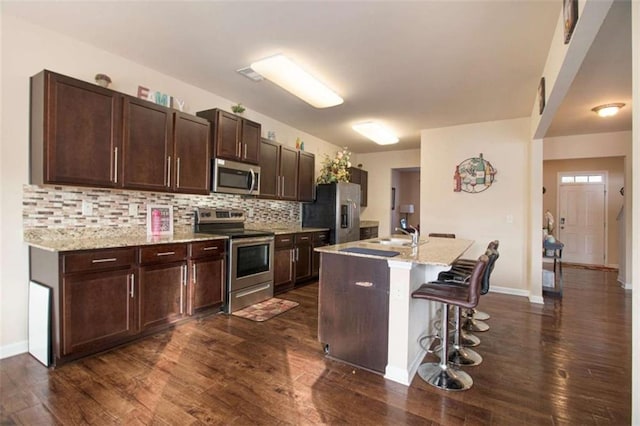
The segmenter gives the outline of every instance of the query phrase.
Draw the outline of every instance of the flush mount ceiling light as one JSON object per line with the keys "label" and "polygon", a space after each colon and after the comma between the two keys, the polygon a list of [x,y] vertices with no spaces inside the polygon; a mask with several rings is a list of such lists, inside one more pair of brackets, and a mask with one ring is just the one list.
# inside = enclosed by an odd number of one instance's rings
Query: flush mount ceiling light
{"label": "flush mount ceiling light", "polygon": [[606,104],[595,107],[591,109],[601,117],[610,117],[616,115],[622,107],[626,105],[623,103],[612,103],[610,104]]}
{"label": "flush mount ceiling light", "polygon": [[352,126],[353,129],[359,133],[380,145],[385,145],[394,144],[399,141],[398,137],[388,128],[379,123],[371,121],[359,123]]}
{"label": "flush mount ceiling light", "polygon": [[343,99],[330,89],[320,82],[289,59],[283,55],[275,55],[250,64],[253,70],[316,108],[325,108],[335,106],[343,103]]}

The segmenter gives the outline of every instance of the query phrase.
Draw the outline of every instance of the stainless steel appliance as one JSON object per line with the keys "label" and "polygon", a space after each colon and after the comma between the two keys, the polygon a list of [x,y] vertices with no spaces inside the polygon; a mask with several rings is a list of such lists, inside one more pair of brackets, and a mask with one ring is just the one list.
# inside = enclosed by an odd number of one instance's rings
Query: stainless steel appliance
{"label": "stainless steel appliance", "polygon": [[231,313],[250,305],[273,297],[273,269],[274,233],[266,231],[248,230],[244,229],[245,215],[243,210],[231,210],[200,208],[195,210],[195,220],[194,231],[198,233],[205,233],[229,236],[227,251],[227,272],[225,306],[225,312]]}
{"label": "stainless steel appliance", "polygon": [[303,205],[302,225],[310,227],[321,227],[330,228],[330,244],[337,244],[359,240],[360,236],[360,185],[351,183],[333,183],[331,184],[321,184],[316,186],[316,199],[314,203]]}
{"label": "stainless steel appliance", "polygon": [[219,192],[236,194],[259,195],[260,181],[260,177],[261,171],[259,166],[221,159],[212,159],[212,178],[211,187],[213,192]]}

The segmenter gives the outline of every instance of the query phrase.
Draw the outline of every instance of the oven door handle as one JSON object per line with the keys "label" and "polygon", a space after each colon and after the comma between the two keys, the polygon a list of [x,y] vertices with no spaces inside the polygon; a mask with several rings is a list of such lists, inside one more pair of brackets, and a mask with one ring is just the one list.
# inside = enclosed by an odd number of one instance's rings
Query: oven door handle
{"label": "oven door handle", "polygon": [[237,247],[249,245],[254,245],[257,243],[270,243],[274,241],[274,237],[256,237],[254,238],[250,238],[232,239],[230,240],[232,245],[235,247]]}

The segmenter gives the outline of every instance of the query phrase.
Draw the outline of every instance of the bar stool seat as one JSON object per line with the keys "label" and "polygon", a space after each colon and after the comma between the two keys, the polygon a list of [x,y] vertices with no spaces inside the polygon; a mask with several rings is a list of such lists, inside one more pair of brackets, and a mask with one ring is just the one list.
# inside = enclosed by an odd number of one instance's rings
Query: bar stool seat
{"label": "bar stool seat", "polygon": [[449,333],[449,305],[464,308],[474,308],[478,302],[482,278],[489,259],[486,255],[482,255],[475,264],[469,280],[469,285],[462,286],[452,285],[444,285],[439,282],[431,282],[423,284],[412,294],[412,298],[429,300],[443,303],[441,323],[441,337],[440,359],[439,363],[423,363],[418,369],[418,375],[429,384],[442,390],[453,391],[467,390],[474,384],[470,375],[453,365],[449,361],[449,346],[447,340]]}

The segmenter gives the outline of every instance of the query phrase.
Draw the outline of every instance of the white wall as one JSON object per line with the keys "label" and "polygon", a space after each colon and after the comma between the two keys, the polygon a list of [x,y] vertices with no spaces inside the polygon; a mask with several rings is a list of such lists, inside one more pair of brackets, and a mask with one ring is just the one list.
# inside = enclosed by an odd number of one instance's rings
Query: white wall
{"label": "white wall", "polygon": [[[363,169],[368,170],[368,206],[362,210],[362,220],[375,220],[379,221],[379,235],[383,236],[391,234],[391,203],[392,169],[397,169],[419,167],[420,154],[420,150],[406,150],[402,151],[394,151],[375,153],[357,154],[357,163],[363,163]],[[398,198],[396,198],[396,210],[399,208],[398,203]]]}
{"label": "white wall", "polygon": [[[111,88],[135,96],[139,85],[164,92],[185,100],[187,113],[217,107],[228,110],[233,102],[176,79],[73,39],[43,29],[3,13],[1,22],[2,40],[2,123],[0,152],[2,188],[0,273],[0,358],[25,351],[27,335],[27,301],[28,263],[27,246],[23,243],[22,230],[22,185],[28,183],[29,117],[29,77],[46,68],[70,76],[92,82],[95,74],[99,72],[108,74],[114,80]],[[248,118],[262,123],[263,137],[270,130],[276,131],[277,140],[293,147],[297,136],[304,140],[306,150],[316,154],[316,167],[318,171],[324,153],[333,156],[339,147],[314,137],[254,111],[248,110],[243,114]]]}
{"label": "white wall", "polygon": [[[528,148],[530,141],[530,118],[517,119],[471,124],[442,128],[423,130],[421,136],[421,231],[425,234],[429,232],[454,232],[457,237],[476,240],[464,257],[476,257],[485,251],[489,241],[498,239],[500,243],[500,256],[492,276],[492,289],[528,296],[529,292],[526,270],[527,264],[527,237],[529,193]],[[452,183],[455,166],[467,158],[477,157],[480,153],[497,169],[496,180],[491,187],[480,193],[454,192]]]}

